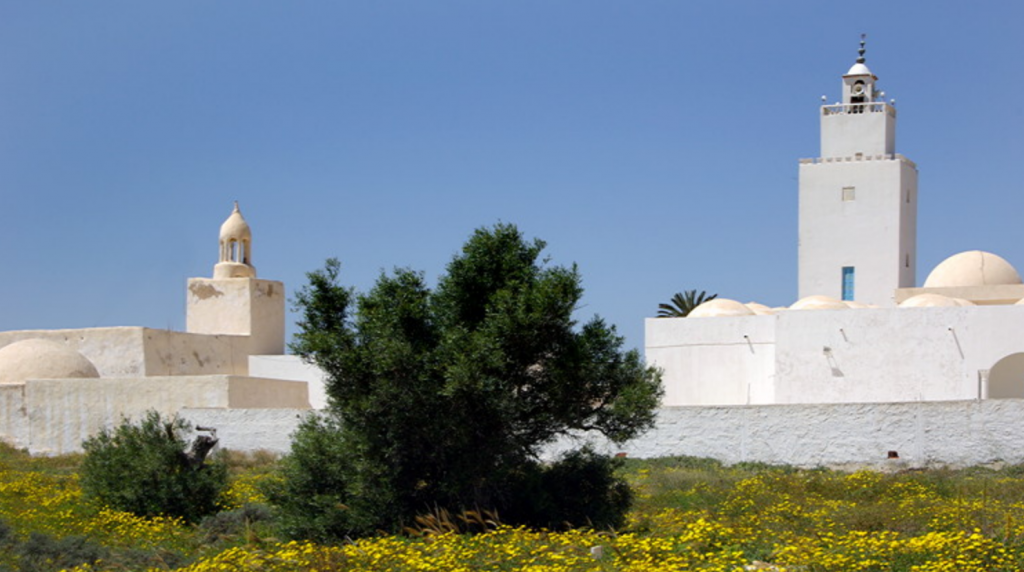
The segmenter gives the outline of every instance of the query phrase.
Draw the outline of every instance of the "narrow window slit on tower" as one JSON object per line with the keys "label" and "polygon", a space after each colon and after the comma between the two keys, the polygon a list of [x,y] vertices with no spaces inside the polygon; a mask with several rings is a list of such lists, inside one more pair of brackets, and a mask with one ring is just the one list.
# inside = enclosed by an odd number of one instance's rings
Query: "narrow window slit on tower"
{"label": "narrow window slit on tower", "polygon": [[842,201],[851,201],[855,200],[855,187],[851,186],[842,188]]}

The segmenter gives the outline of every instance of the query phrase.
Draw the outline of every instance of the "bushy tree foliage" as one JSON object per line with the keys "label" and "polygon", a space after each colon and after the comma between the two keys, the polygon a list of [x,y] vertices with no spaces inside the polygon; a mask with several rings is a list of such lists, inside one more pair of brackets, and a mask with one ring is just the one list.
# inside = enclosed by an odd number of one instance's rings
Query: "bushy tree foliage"
{"label": "bushy tree foliage", "polygon": [[645,366],[637,351],[622,351],[623,339],[597,316],[579,327],[573,318],[583,292],[577,267],[550,266],[540,258],[544,242],[526,240],[515,226],[504,224],[477,230],[448,266],[435,289],[429,289],[422,274],[403,268],[380,276],[370,292],[360,295],[338,284],[340,264],[332,258],[323,269],[308,274],[310,282],[295,298],[302,317],[292,350],[326,371],[331,417],[307,422],[296,436],[280,500],[295,534],[325,538],[398,528],[418,514],[438,508],[494,510],[503,518],[539,525],[616,525],[628,503],[628,493],[612,475],[613,463],[591,452],[577,453],[550,467],[537,461],[542,448],[560,436],[579,431],[597,431],[620,443],[650,428],[661,393],[659,372]]}
{"label": "bushy tree foliage", "polygon": [[190,430],[188,422],[176,417],[166,421],[156,412],[150,411],[137,425],[126,419],[112,430],[104,430],[82,443],[85,454],[80,471],[80,483],[85,495],[105,505],[142,516],[176,516],[192,522],[216,511],[216,503],[227,482],[227,467],[218,461],[195,464],[186,451],[189,445],[182,436]]}

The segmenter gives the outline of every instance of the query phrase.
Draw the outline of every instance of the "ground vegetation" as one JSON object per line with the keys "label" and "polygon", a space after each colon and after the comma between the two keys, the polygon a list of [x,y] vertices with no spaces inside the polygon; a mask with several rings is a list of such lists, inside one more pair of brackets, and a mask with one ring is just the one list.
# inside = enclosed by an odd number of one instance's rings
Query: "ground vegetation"
{"label": "ground vegetation", "polygon": [[[195,522],[204,516],[216,512],[218,499],[226,485],[227,471],[222,462],[205,462],[206,451],[197,454],[186,438],[192,427],[180,418],[163,419],[157,412],[151,411],[138,421],[127,419],[111,430],[103,430],[83,443],[84,454],[81,469],[80,486],[85,495],[100,504],[139,516],[165,516]],[[195,443],[213,443],[208,436],[201,436]]]}
{"label": "ground vegetation", "polygon": [[483,514],[424,513],[404,534],[375,536],[332,544],[281,540],[274,511],[263,490],[280,479],[278,464],[267,457],[233,455],[226,459],[232,475],[217,518],[194,526],[166,517],[142,518],[93,504],[82,497],[77,474],[82,457],[33,458],[0,446],[0,570],[55,572],[65,566],[80,572],[142,570],[299,572],[313,569],[411,572],[425,570],[576,571],[765,570],[809,572],[1009,572],[1024,569],[1024,465],[989,468],[837,472],[746,464],[728,466],[707,459],[677,458],[626,461],[617,474],[628,481],[637,499],[622,528],[615,530],[579,529],[549,531],[504,525]]}

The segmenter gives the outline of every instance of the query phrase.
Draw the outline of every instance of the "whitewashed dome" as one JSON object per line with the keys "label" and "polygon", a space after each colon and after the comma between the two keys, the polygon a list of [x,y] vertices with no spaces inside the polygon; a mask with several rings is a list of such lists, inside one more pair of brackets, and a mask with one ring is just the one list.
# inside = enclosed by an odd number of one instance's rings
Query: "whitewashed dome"
{"label": "whitewashed dome", "polygon": [[94,378],[100,377],[96,367],[80,353],[61,344],[43,339],[33,338],[12,343],[0,349],[0,383],[19,383],[29,379]]}
{"label": "whitewashed dome", "polygon": [[869,305],[858,301],[848,300],[850,301],[842,301],[846,306],[851,309],[865,309],[870,307]]}
{"label": "whitewashed dome", "polygon": [[235,202],[233,211],[220,227],[220,241],[227,241],[232,240],[239,241],[252,241],[252,233],[250,227],[241,214],[238,203]]}
{"label": "whitewashed dome", "polygon": [[927,278],[924,284],[924,288],[959,287],[964,287],[1015,284],[1021,284],[1022,280],[1017,271],[1003,258],[992,253],[976,250],[959,253],[946,259],[934,268]]}
{"label": "whitewashed dome", "polygon": [[831,310],[848,309],[848,306],[842,301],[823,295],[813,295],[800,299],[788,308],[796,310]]}
{"label": "whitewashed dome", "polygon": [[848,76],[859,75],[864,75],[873,76],[873,74],[870,70],[865,63],[857,62],[850,68],[846,75]]}
{"label": "whitewashed dome", "polygon": [[746,316],[755,315],[755,312],[742,303],[735,300],[720,298],[715,298],[699,305],[688,314],[688,317],[723,317]]}
{"label": "whitewashed dome", "polygon": [[961,306],[957,299],[933,293],[924,293],[909,298],[900,303],[899,307],[903,308],[912,307],[956,307]]}
{"label": "whitewashed dome", "polygon": [[758,303],[754,302],[749,302],[744,305],[749,309],[756,315],[773,315],[777,312],[775,310],[763,304]]}

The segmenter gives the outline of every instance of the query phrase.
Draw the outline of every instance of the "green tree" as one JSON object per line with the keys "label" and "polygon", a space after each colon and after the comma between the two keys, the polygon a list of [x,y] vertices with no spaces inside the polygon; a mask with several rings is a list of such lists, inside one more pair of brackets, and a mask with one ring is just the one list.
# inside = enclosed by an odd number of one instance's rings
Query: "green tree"
{"label": "green tree", "polygon": [[227,483],[227,468],[222,462],[204,462],[189,451],[189,445],[182,436],[192,428],[187,422],[176,417],[165,422],[156,411],[150,411],[137,425],[126,419],[112,431],[104,430],[83,442],[84,456],[80,471],[80,483],[85,495],[105,505],[142,516],[162,515],[180,517],[189,522],[195,522],[203,516],[217,511],[216,503]]}
{"label": "green tree", "polygon": [[526,240],[513,224],[477,230],[448,266],[435,289],[428,288],[421,273],[402,268],[380,276],[372,290],[362,296],[338,284],[340,265],[336,259],[309,275],[310,283],[295,296],[302,317],[292,350],[326,371],[331,416],[303,424],[286,465],[285,487],[277,497],[293,535],[326,538],[396,529],[419,514],[440,508],[451,510],[480,509],[497,511],[503,520],[558,527],[571,517],[574,524],[616,525],[628,503],[628,492],[612,474],[613,463],[591,452],[576,453],[550,466],[538,461],[542,449],[563,434],[595,430],[620,443],[650,429],[661,394],[660,373],[644,364],[637,351],[622,351],[623,339],[597,316],[579,327],[573,317],[583,292],[577,267],[550,266],[540,258],[544,242]]}
{"label": "green tree", "polygon": [[657,317],[686,317],[695,308],[704,302],[712,300],[716,298],[718,294],[713,294],[708,296],[706,292],[702,290],[699,294],[694,290],[688,290],[682,293],[675,293],[668,304],[664,303],[659,304],[659,309]]}

